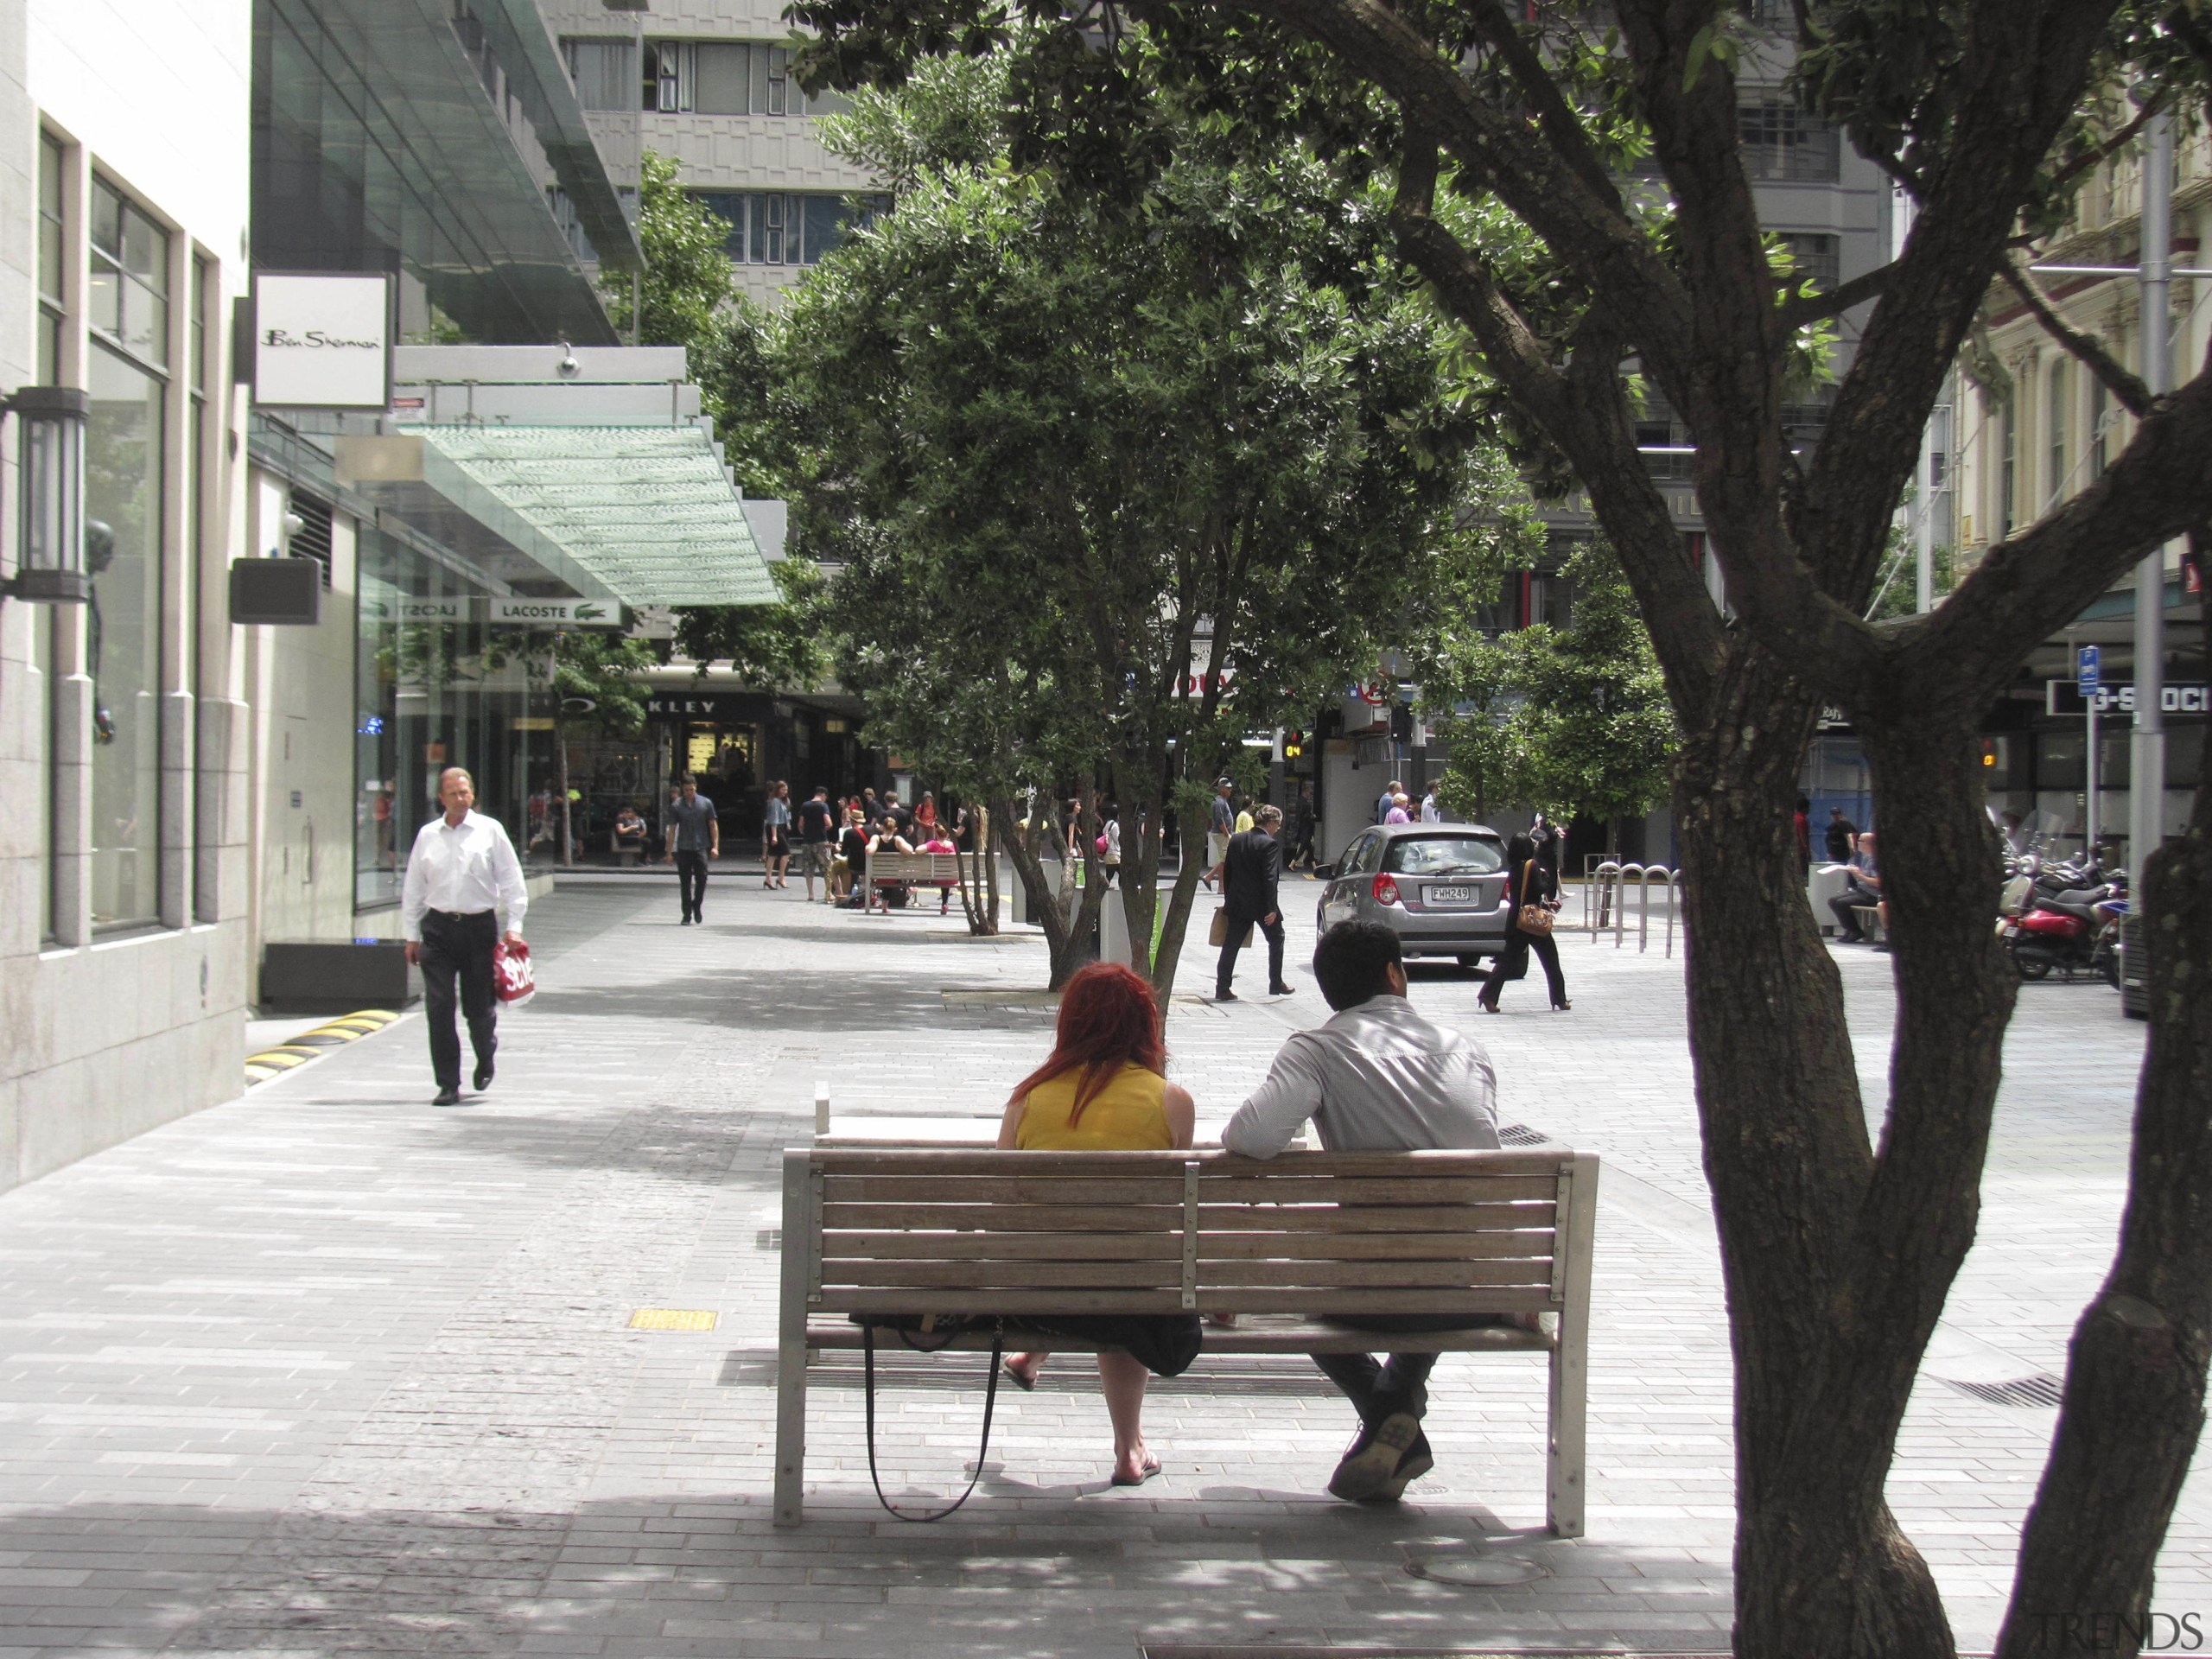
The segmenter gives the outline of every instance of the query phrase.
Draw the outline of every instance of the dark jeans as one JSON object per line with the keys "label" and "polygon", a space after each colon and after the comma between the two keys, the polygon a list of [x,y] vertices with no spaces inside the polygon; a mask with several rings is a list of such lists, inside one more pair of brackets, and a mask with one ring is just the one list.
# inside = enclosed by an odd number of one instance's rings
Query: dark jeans
{"label": "dark jeans", "polygon": [[1237,957],[1242,949],[1244,931],[1248,925],[1257,925],[1268,943],[1269,988],[1282,984],[1285,935],[1279,910],[1271,923],[1256,917],[1241,917],[1230,912],[1228,941],[1221,948],[1217,973],[1217,993],[1224,994],[1230,991]]}
{"label": "dark jeans", "polygon": [[499,937],[496,912],[458,915],[431,910],[424,913],[420,963],[423,981],[425,1015],[435,1077],[440,1090],[458,1089],[461,1080],[461,1050],[455,1020],[456,1001],[467,1022],[478,1070],[490,1068],[496,1049],[497,1003],[494,992],[493,953]]}
{"label": "dark jeans", "polygon": [[708,879],[709,856],[706,852],[678,850],[674,855],[679,878],[682,916],[695,920],[702,919],[702,907]]}
{"label": "dark jeans", "polygon": [[1551,1004],[1556,1006],[1567,1001],[1556,942],[1551,935],[1522,933],[1516,931],[1510,938],[1508,950],[1496,960],[1478,995],[1490,1006],[1496,1007],[1504,984],[1526,976],[1529,955],[1533,951],[1544,966]]}
{"label": "dark jeans", "polygon": [[[1427,1400],[1426,1384],[1439,1356],[1433,1353],[1389,1354],[1382,1364],[1367,1353],[1311,1355],[1313,1361],[1353,1403],[1363,1425],[1370,1429],[1395,1413],[1408,1413],[1418,1419],[1425,1414]],[[1459,1315],[1411,1315],[1332,1318],[1332,1323],[1386,1333],[1407,1333],[1461,1329],[1471,1325],[1496,1322]]]}
{"label": "dark jeans", "polygon": [[1853,880],[1847,886],[1845,891],[1828,902],[1840,928],[1844,941],[1854,941],[1863,937],[1859,918],[1854,912],[1856,907],[1876,906],[1880,901],[1880,894]]}

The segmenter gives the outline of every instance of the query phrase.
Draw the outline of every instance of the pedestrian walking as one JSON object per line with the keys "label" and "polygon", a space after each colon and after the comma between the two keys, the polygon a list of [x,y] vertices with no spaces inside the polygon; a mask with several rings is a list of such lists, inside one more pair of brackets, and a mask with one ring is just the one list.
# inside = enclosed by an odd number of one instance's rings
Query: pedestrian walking
{"label": "pedestrian walking", "polygon": [[1810,864],[1810,837],[1809,820],[1810,801],[1802,795],[1796,800],[1792,822],[1793,839],[1801,870],[1801,879],[1808,874]]}
{"label": "pedestrian walking", "polygon": [[719,823],[714,801],[698,792],[695,775],[686,772],[679,778],[678,797],[671,807],[668,843],[680,880],[681,926],[703,923],[702,906],[710,860],[719,857]]}
{"label": "pedestrian walking", "polygon": [[826,898],[830,880],[832,845],[836,823],[826,785],[817,786],[811,798],[797,810],[797,830],[806,899],[813,902],[814,887],[817,873],[823,879]]}
{"label": "pedestrian walking", "polygon": [[858,887],[864,875],[869,837],[861,808],[855,804],[847,809],[846,822],[837,842],[837,855],[833,863],[830,885],[832,902],[859,905]]}
{"label": "pedestrian walking", "polygon": [[1117,878],[1122,861],[1122,827],[1118,822],[1118,804],[1107,803],[1099,809],[1103,823],[1102,831],[1096,838],[1095,849],[1102,864],[1107,886],[1110,888]]}
{"label": "pedestrian walking", "polygon": [[1402,780],[1392,779],[1377,799],[1373,821],[1379,825],[1388,821],[1388,815],[1403,791],[1404,786]]}
{"label": "pedestrian walking", "polygon": [[475,1063],[473,1086],[480,1094],[493,1082],[497,1045],[494,951],[501,935],[498,912],[505,911],[505,939],[519,946],[528,898],[520,863],[503,824],[474,811],[474,780],[465,769],[449,766],[440,775],[439,795],[443,814],[417,832],[403,881],[402,918],[407,960],[423,973],[425,1018],[439,1107],[461,1104],[461,1049],[455,1019],[456,1004],[467,1022]]}
{"label": "pedestrian walking", "polygon": [[923,840],[934,839],[939,826],[939,817],[932,792],[925,791],[921,796],[913,811],[913,824]]}
{"label": "pedestrian walking", "polygon": [[789,861],[791,816],[788,782],[771,779],[764,805],[762,838],[764,868],[764,887],[787,887],[785,874]]}
{"label": "pedestrian walking", "polygon": [[1847,818],[1841,807],[1831,807],[1831,820],[1824,830],[1825,848],[1828,861],[1833,864],[1848,863],[1859,839],[1857,826]]}
{"label": "pedestrian walking", "polygon": [[1234,785],[1230,777],[1221,777],[1217,783],[1215,798],[1210,805],[1205,868],[1202,880],[1210,890],[1215,887],[1216,876],[1225,857],[1229,842],[1234,832],[1234,810],[1230,803]]}
{"label": "pedestrian walking", "polygon": [[1317,815],[1311,782],[1301,784],[1290,809],[1287,830],[1288,851],[1285,862],[1287,868],[1297,868],[1301,863],[1311,873],[1315,861],[1315,840],[1317,830]]}
{"label": "pedestrian walking", "polygon": [[1392,802],[1383,818],[1384,824],[1405,824],[1413,822],[1410,798],[1401,791],[1392,798]]}
{"label": "pedestrian walking", "polygon": [[1284,933],[1278,893],[1281,851],[1276,837],[1283,817],[1280,810],[1269,804],[1260,809],[1255,829],[1230,838],[1222,863],[1214,873],[1223,883],[1226,929],[1217,964],[1216,1001],[1237,1001],[1232,988],[1236,963],[1248,927],[1256,925],[1268,942],[1269,995],[1288,995],[1295,989],[1283,979]]}
{"label": "pedestrian walking", "polygon": [[1234,822],[1234,834],[1246,833],[1255,828],[1256,821],[1253,813],[1251,798],[1248,797],[1239,797],[1238,808]]}
{"label": "pedestrian walking", "polygon": [[[1503,984],[1525,976],[1529,954],[1533,951],[1544,965],[1552,1008],[1565,1012],[1570,1007],[1557,949],[1548,925],[1548,916],[1558,908],[1556,876],[1539,860],[1535,844],[1528,835],[1516,835],[1508,843],[1506,862],[1509,875],[1506,949],[1494,963],[1478,997],[1484,1012],[1497,1014]],[[1524,919],[1538,924],[1526,926]]]}
{"label": "pedestrian walking", "polygon": [[1444,821],[1444,815],[1438,792],[1438,785],[1433,782],[1428,785],[1421,803],[1419,814],[1420,821],[1425,823],[1440,823]]}
{"label": "pedestrian walking", "polygon": [[1535,857],[1556,883],[1560,875],[1566,834],[1564,828],[1550,819],[1545,812],[1538,811],[1534,817],[1529,836],[1535,849]]}

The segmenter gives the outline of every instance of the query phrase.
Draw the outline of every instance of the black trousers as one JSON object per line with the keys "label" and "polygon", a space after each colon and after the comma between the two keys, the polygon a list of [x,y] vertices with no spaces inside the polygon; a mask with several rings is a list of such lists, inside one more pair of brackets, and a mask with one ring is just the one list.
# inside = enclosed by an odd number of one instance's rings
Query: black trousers
{"label": "black trousers", "polygon": [[[1371,1429],[1390,1415],[1403,1412],[1418,1418],[1425,1415],[1427,1402],[1426,1383],[1440,1356],[1433,1353],[1389,1354],[1382,1363],[1368,1353],[1310,1355],[1313,1362],[1353,1403],[1363,1425]],[[1459,1315],[1409,1315],[1335,1318],[1332,1322],[1380,1332],[1408,1333],[1459,1329],[1494,1321]]]}
{"label": "black trousers", "polygon": [[1494,1007],[1505,983],[1527,976],[1529,956],[1532,950],[1544,965],[1551,1003],[1555,1006],[1567,1000],[1556,943],[1552,935],[1523,933],[1516,930],[1510,938],[1507,950],[1496,960],[1478,995]]}
{"label": "black trousers", "polygon": [[1846,891],[1827,901],[1840,929],[1840,937],[1847,942],[1856,941],[1864,936],[1855,908],[1879,906],[1880,894],[1853,880],[1847,884]]}
{"label": "black trousers", "polygon": [[1279,910],[1271,923],[1257,917],[1240,917],[1230,912],[1228,940],[1221,948],[1217,973],[1217,994],[1228,993],[1231,988],[1236,960],[1241,950],[1245,928],[1256,924],[1268,941],[1270,989],[1283,983],[1284,931]]}
{"label": "black trousers", "polygon": [[441,1090],[457,1089],[461,1082],[461,1048],[455,1020],[456,1003],[465,1017],[478,1070],[490,1068],[496,1049],[497,1003],[494,991],[493,954],[499,938],[497,914],[492,910],[462,916],[433,910],[424,913],[420,965],[423,978],[425,1015],[435,1078]]}
{"label": "black trousers", "polygon": [[682,916],[693,920],[702,919],[702,907],[709,874],[709,855],[703,852],[678,850],[674,855],[679,878]]}

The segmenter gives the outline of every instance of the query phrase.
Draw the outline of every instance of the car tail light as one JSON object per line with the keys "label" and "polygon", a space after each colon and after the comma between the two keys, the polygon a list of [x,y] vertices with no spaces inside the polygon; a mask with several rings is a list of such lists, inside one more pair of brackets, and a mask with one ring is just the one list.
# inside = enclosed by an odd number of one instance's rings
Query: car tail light
{"label": "car tail light", "polygon": [[1394,878],[1387,874],[1376,875],[1371,887],[1371,896],[1376,902],[1385,905],[1397,905],[1400,901],[1400,893]]}

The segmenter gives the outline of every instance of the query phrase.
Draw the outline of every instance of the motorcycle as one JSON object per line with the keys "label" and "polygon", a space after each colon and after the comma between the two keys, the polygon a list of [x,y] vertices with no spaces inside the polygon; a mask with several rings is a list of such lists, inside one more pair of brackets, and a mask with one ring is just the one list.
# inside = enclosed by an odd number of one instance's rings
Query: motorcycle
{"label": "motorcycle", "polygon": [[2094,870],[2062,867],[2053,870],[2023,869],[2007,885],[1998,931],[2010,959],[2024,980],[2040,981],[2057,969],[2068,981],[2082,970],[2118,988],[2120,925],[2128,910],[2124,873],[2113,872],[2113,879],[2079,887],[2058,887],[2056,880],[2099,874]]}

